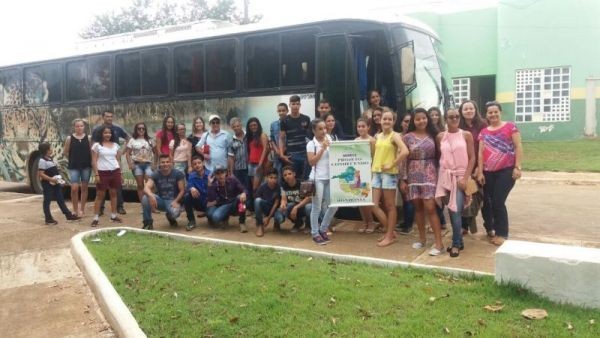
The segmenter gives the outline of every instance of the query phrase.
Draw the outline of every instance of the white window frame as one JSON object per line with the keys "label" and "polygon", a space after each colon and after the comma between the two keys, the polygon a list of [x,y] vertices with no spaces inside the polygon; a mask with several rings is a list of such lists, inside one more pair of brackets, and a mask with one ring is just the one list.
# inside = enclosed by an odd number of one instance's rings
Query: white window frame
{"label": "white window frame", "polygon": [[526,69],[516,70],[515,85],[515,121],[520,123],[539,122],[567,122],[571,121],[571,109],[570,104],[571,70],[571,66],[558,66],[554,67]]}

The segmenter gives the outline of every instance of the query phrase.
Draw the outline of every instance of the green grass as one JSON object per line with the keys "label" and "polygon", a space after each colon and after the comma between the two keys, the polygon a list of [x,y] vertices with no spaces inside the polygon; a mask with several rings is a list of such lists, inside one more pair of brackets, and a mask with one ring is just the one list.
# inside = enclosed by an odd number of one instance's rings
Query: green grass
{"label": "green grass", "polygon": [[600,139],[586,139],[582,140],[570,141],[523,142],[524,155],[523,168],[528,171],[553,171],[576,172],[600,172]]}
{"label": "green grass", "polygon": [[[591,325],[590,320],[600,321],[600,312],[552,303],[516,286],[496,286],[492,278],[460,277],[414,269],[390,268],[338,262],[260,249],[192,243],[167,239],[156,236],[127,233],[121,238],[109,233],[101,235],[101,243],[86,242],[88,247],[149,337],[256,336],[320,337],[325,336],[404,337],[451,336],[522,337],[599,336],[599,324]],[[550,315],[545,320],[531,321],[521,317],[521,311],[528,308],[545,308]],[[505,306],[501,312],[493,313],[483,310],[484,305],[493,305],[499,301]],[[571,331],[567,329],[567,321],[575,328]]]}

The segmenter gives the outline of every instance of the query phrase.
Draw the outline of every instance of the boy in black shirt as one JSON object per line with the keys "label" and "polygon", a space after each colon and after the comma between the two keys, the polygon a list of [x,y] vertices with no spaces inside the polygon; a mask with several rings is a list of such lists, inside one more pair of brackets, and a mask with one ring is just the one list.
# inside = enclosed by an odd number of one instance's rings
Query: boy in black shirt
{"label": "boy in black shirt", "polygon": [[280,154],[285,154],[281,156],[281,160],[285,163],[293,165],[298,177],[307,180],[309,173],[305,168],[307,167],[306,140],[310,126],[310,117],[300,113],[301,104],[299,95],[294,95],[290,97],[290,114],[285,117],[280,123],[279,146]]}
{"label": "boy in black shirt", "polygon": [[66,206],[62,192],[62,185],[65,183],[63,179],[59,174],[58,168],[52,157],[52,149],[49,143],[44,142],[39,145],[38,149],[42,157],[39,161],[38,169],[38,175],[42,181],[43,195],[43,209],[45,217],[45,225],[54,225],[59,223],[52,217],[50,210],[50,204],[53,197],[57,200],[56,201],[67,220],[79,220],[80,218],[72,213]]}
{"label": "boy in black shirt", "polygon": [[297,178],[293,166],[287,166],[283,168],[283,181],[281,191],[282,197],[280,206],[276,211],[274,216],[275,220],[276,230],[279,230],[278,226],[285,221],[286,217],[295,223],[290,232],[299,232],[302,228],[304,218],[308,219],[311,209],[311,196],[302,196],[300,193],[300,182]]}
{"label": "boy in black shirt", "polygon": [[[257,190],[255,194],[255,198],[254,202],[256,223],[256,236],[261,238],[264,234],[264,227],[269,223],[275,212],[281,199],[281,189],[278,183],[278,175],[276,169],[272,169],[267,172],[266,182],[261,185]],[[263,221],[263,213],[268,213],[266,221]],[[279,228],[279,224],[275,220],[275,228]]]}

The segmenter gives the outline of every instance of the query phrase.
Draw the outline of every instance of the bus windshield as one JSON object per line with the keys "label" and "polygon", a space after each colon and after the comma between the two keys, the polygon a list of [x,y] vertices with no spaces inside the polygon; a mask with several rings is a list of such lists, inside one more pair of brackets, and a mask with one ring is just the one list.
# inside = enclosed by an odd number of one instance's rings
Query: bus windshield
{"label": "bus windshield", "polygon": [[427,109],[433,106],[442,107],[444,102],[444,98],[442,82],[442,73],[434,45],[434,39],[426,34],[403,27],[396,27],[393,31],[394,42],[396,46],[404,44],[412,40],[414,44],[416,62],[415,73],[417,85],[415,89],[408,95],[406,102],[408,109],[419,107]]}

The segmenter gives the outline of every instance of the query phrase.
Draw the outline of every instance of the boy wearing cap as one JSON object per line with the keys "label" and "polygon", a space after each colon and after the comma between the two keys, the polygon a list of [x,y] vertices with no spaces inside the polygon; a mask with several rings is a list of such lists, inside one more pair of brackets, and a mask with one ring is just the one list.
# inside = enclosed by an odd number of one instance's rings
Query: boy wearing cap
{"label": "boy wearing cap", "polygon": [[[245,214],[246,192],[245,187],[233,176],[227,176],[227,167],[219,165],[214,168],[213,174],[209,179],[209,183],[207,203],[208,210],[207,215],[209,225],[216,225],[225,221],[232,215],[239,214],[240,231],[244,233],[248,231],[245,225]],[[243,209],[238,211],[238,208]]]}
{"label": "boy wearing cap", "polygon": [[217,166],[221,166],[227,168],[228,162],[228,151],[231,144],[231,135],[227,132],[221,129],[221,118],[215,114],[209,116],[210,131],[204,134],[196,146],[196,150],[204,155],[205,161],[204,165],[209,170],[214,172],[214,168]]}

